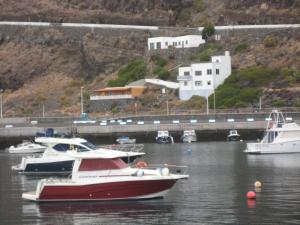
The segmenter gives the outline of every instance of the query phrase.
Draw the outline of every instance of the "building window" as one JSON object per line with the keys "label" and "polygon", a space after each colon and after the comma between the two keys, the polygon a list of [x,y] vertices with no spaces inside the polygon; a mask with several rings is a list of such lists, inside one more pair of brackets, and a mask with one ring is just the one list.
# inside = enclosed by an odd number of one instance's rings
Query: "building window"
{"label": "building window", "polygon": [[195,75],[197,76],[201,76],[202,75],[202,71],[195,71]]}
{"label": "building window", "polygon": [[220,74],[220,70],[218,69],[216,69],[216,75],[219,75]]}
{"label": "building window", "polygon": [[184,74],[184,76],[189,76],[190,74],[190,72],[189,71],[185,71]]}
{"label": "building window", "polygon": [[195,86],[202,86],[202,81],[195,81]]}
{"label": "building window", "polygon": [[180,46],[181,42],[178,42],[178,46]]}
{"label": "building window", "polygon": [[150,50],[153,50],[154,48],[154,43],[150,43]]}
{"label": "building window", "polygon": [[161,49],[161,42],[158,42],[156,43],[157,49]]}
{"label": "building window", "polygon": [[188,40],[186,40],[185,44],[186,42],[186,46],[188,44]]}
{"label": "building window", "polygon": [[168,42],[165,42],[165,46],[168,46]]}
{"label": "building window", "polygon": [[174,46],[177,46],[177,42],[174,42]]}
{"label": "building window", "polygon": [[207,81],[207,85],[211,86],[209,85],[211,85],[211,81]]}
{"label": "building window", "polygon": [[184,86],[187,86],[188,84],[188,82],[186,81],[184,81]]}
{"label": "building window", "polygon": [[207,69],[207,75],[212,75],[212,70],[211,69]]}

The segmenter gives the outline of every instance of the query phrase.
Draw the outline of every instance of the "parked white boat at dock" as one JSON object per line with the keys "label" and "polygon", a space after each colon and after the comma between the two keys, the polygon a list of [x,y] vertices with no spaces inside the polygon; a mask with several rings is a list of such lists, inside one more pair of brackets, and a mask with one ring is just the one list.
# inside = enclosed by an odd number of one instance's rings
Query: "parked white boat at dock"
{"label": "parked white boat at dock", "polygon": [[294,122],[290,123],[286,123],[283,114],[277,110],[273,110],[270,115],[268,121],[265,135],[263,139],[258,143],[247,143],[247,149],[244,151],[249,154],[266,154],[289,153],[300,153],[300,126]]}
{"label": "parked white boat at dock", "polygon": [[41,153],[45,151],[46,150],[46,146],[45,146],[38,144],[25,140],[24,141],[16,146],[13,146],[13,145],[8,148],[8,152],[12,154],[24,154],[37,153]]}
{"label": "parked white boat at dock", "polygon": [[228,136],[227,137],[227,141],[240,141],[240,135],[239,135],[237,130],[230,130]]}
{"label": "parked white boat at dock", "polygon": [[196,142],[197,140],[197,138],[195,130],[185,130],[183,133],[183,135],[181,137],[182,142],[188,142],[186,143]]}

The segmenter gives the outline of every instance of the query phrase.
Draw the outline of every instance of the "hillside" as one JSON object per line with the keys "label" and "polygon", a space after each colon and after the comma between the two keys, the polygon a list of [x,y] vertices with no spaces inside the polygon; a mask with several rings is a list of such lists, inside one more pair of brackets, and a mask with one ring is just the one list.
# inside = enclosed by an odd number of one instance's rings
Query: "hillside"
{"label": "hillside", "polygon": [[0,14],[0,20],[21,21],[34,21],[67,22],[99,23],[120,24],[132,24],[155,25],[168,26],[172,25],[189,26],[199,26],[208,22],[212,22],[219,25],[236,24],[264,24],[287,23],[300,23],[300,4],[298,0],[154,0],[92,0],[81,1],[79,0],[71,0],[67,1],[57,0],[43,0],[39,1],[31,0],[4,0],[0,2],[1,11]]}
{"label": "hillside", "polygon": [[[195,30],[174,29],[158,31],[152,31],[71,29],[54,26],[49,29],[33,27],[14,27],[2,26],[0,30],[0,87],[4,92],[4,111],[6,116],[29,115],[41,115],[44,103],[47,115],[70,114],[79,114],[80,87],[84,86],[84,95],[87,99],[90,91],[107,86],[108,82],[116,77],[119,70],[136,59],[141,59],[147,64],[146,76],[151,75],[151,67],[153,63],[146,50],[147,37],[165,34],[176,36],[191,33],[200,33]],[[0,2],[1,9],[0,20],[9,20],[67,22],[84,22],[161,25],[192,26],[202,25],[207,22],[212,22],[219,25],[228,24],[289,23],[300,23],[299,2],[291,0],[273,1],[221,1],[217,0],[207,1],[192,1],[188,0],[180,1],[122,1],[72,1],[48,0],[38,1],[26,0],[21,2],[13,0]],[[230,32],[222,34],[221,41],[216,43],[212,41],[204,48],[194,50],[183,55],[180,59],[169,56],[161,55],[167,61],[163,68],[167,70],[183,62],[199,61],[203,55],[218,54],[230,49],[234,71],[257,66],[262,66],[283,71],[286,67],[300,71],[300,30],[275,30],[269,31]],[[287,99],[298,96],[299,88],[297,82],[283,82],[279,79],[267,85],[270,90],[265,90],[265,103],[271,107],[274,101],[269,99],[280,95],[287,90],[290,94],[280,98],[283,102]],[[171,107],[182,109],[191,107],[177,100],[175,93],[170,93]],[[151,98],[152,94],[148,93],[139,106],[143,111],[155,106],[144,104],[156,100]],[[155,107],[161,108],[165,107],[165,99],[161,98]],[[274,42],[271,47],[266,47],[266,40],[271,38]],[[289,106],[295,106],[298,101],[290,100]],[[172,71],[170,79],[176,78],[176,71]],[[191,104],[192,109],[202,107]]]}

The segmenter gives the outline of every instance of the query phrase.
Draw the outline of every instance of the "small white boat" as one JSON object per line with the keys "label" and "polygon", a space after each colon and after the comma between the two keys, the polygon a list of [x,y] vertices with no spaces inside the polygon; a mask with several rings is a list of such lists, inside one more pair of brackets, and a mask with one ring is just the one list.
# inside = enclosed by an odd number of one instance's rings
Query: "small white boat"
{"label": "small white boat", "polygon": [[37,153],[41,153],[45,151],[46,150],[46,146],[41,145],[28,141],[23,141],[23,142],[19,144],[16,146],[10,146],[8,149],[9,153],[14,154],[24,154]]}
{"label": "small white boat", "polygon": [[156,139],[156,143],[163,144],[174,143],[173,137],[169,134],[169,131],[158,131],[158,133],[155,139]]}
{"label": "small white boat", "polygon": [[273,110],[270,114],[264,138],[258,143],[247,143],[247,149],[244,151],[249,154],[266,154],[287,153],[300,153],[300,126],[295,123],[286,123],[283,114],[277,110]]}
{"label": "small white boat", "polygon": [[122,144],[134,144],[136,141],[136,139],[130,139],[130,138],[126,136],[123,136],[116,139],[116,141],[117,143]]}
{"label": "small white boat", "polygon": [[[120,159],[124,156],[121,152],[107,151],[100,151],[96,150],[94,151],[82,152],[68,151],[68,155],[74,160],[74,164],[71,178],[67,179],[41,179],[38,183],[35,191],[23,193],[22,199],[39,202],[92,201],[130,200],[134,200],[160,198],[164,197],[177,181],[182,179],[186,179],[190,176],[186,174],[172,174],[168,167],[154,169],[144,168],[149,166],[143,161],[143,167],[133,168]],[[171,166],[173,167],[182,168],[184,167]]]}
{"label": "small white boat", "polygon": [[237,131],[238,130],[230,130],[228,136],[227,137],[227,141],[240,141],[240,136]]}
{"label": "small white boat", "polygon": [[197,141],[197,137],[195,131],[196,130],[185,130],[183,133],[183,134],[181,138],[182,142],[186,142],[188,143],[195,142]]}

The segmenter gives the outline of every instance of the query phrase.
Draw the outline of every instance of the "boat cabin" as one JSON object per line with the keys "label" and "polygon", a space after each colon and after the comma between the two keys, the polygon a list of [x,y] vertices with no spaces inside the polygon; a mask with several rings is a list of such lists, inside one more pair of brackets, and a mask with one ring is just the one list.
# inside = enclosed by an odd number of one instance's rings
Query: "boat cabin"
{"label": "boat cabin", "polygon": [[158,131],[158,135],[156,136],[160,137],[165,136],[169,136],[169,131]]}

